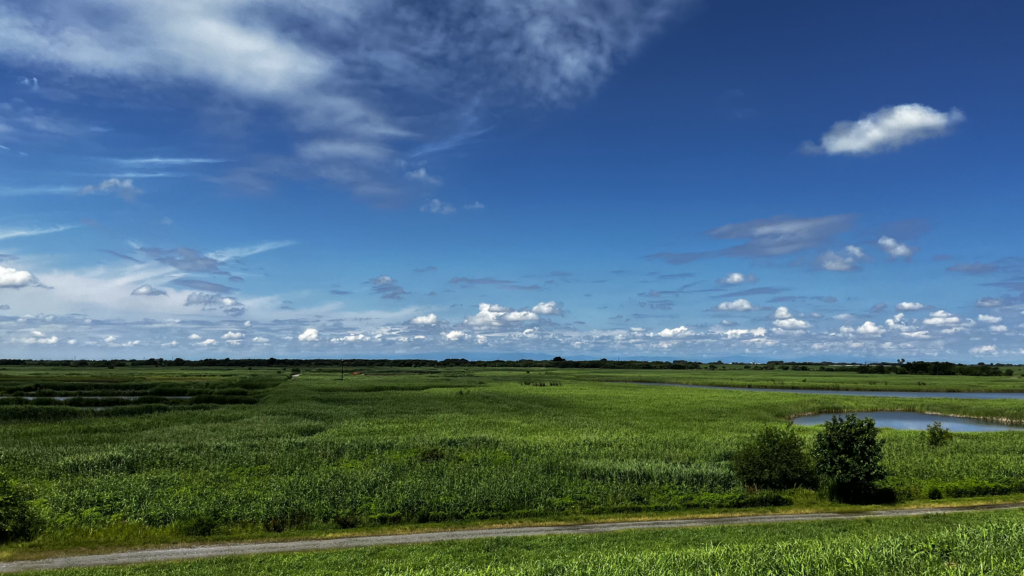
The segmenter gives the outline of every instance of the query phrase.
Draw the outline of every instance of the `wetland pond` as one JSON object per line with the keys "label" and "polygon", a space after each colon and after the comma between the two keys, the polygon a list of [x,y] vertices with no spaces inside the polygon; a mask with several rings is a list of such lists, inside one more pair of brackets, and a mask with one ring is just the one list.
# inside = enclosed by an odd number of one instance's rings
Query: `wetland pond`
{"label": "wetland pond", "polygon": [[[874,419],[877,427],[901,430],[925,430],[927,426],[937,421],[952,432],[983,432],[1016,431],[1024,430],[1024,425],[1016,424],[1011,424],[979,418],[894,411],[875,411],[871,412],[858,412],[857,417]],[[799,425],[817,425],[830,421],[834,414],[828,413],[794,417],[793,423]],[[841,417],[843,414],[835,414]]]}
{"label": "wetland pond", "polygon": [[952,392],[930,391],[908,391],[832,390],[773,388],[754,388],[665,383],[639,382],[630,382],[634,384],[657,386],[668,386],[731,391],[756,392],[777,392],[801,394],[809,394],[851,396],[888,397],[899,398],[936,398],[996,400],[1003,399],[1024,400],[1024,392]]}

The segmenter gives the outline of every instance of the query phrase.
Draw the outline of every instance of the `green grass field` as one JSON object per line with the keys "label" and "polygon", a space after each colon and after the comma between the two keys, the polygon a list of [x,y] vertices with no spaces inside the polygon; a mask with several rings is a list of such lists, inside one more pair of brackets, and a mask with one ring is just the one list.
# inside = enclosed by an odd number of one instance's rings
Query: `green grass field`
{"label": "green grass field", "polygon": [[[30,489],[46,528],[36,540],[0,546],[0,560],[27,557],[54,550],[385,530],[407,525],[442,526],[616,516],[675,515],[756,509],[826,509],[834,506],[806,489],[781,494],[746,491],[729,468],[730,455],[747,436],[765,424],[783,424],[791,415],[832,411],[892,409],[1024,420],[1024,401],[866,398],[640,386],[626,381],[668,381],[707,384],[949,390],[1021,390],[1019,377],[879,376],[838,373],[726,370],[668,371],[437,369],[367,371],[366,376],[306,368],[298,379],[276,369],[152,368],[83,369],[6,367],[0,371],[0,387],[28,386],[35,378],[56,396],[76,381],[92,392],[106,385],[122,390],[147,390],[151,404],[107,408],[31,405],[0,405],[0,467]],[[1024,432],[958,434],[948,446],[929,448],[921,433],[885,430],[888,483],[905,502],[927,501],[929,492],[950,498],[1024,492]],[[160,402],[156,389],[206,392],[181,396],[242,397],[255,404],[230,404],[218,399]],[[809,441],[814,429],[800,430]]]}

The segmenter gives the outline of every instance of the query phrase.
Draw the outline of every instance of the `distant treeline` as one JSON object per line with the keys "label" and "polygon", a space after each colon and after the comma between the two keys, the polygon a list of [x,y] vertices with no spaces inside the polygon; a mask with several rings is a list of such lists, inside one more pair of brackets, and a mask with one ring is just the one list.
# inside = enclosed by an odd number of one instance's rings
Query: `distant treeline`
{"label": "distant treeline", "polygon": [[[111,368],[132,366],[181,367],[275,367],[284,368],[307,367],[348,368],[421,368],[482,367],[507,368],[564,368],[658,370],[726,369],[727,365],[720,361],[711,363],[682,360],[669,361],[601,360],[572,361],[557,357],[551,360],[473,361],[462,359],[430,360],[422,359],[236,359],[214,359],[194,360],[153,358],[146,360],[38,360],[0,359],[0,366],[25,366],[90,367]],[[739,367],[756,370],[839,371],[869,374],[901,374],[991,376],[1008,375],[999,364],[986,364],[968,365],[945,362],[912,362],[849,364],[770,361],[764,364],[733,363],[732,370]]]}

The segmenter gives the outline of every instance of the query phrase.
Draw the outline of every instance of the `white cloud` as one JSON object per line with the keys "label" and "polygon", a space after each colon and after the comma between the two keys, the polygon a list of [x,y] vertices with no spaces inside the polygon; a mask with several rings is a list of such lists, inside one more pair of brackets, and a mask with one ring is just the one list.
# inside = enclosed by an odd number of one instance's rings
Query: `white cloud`
{"label": "white cloud", "polygon": [[865,321],[861,326],[856,329],[856,332],[860,334],[870,335],[874,335],[883,333],[886,331],[874,323],[870,321]]}
{"label": "white cloud", "polygon": [[178,346],[178,342],[175,340],[170,342],[161,344],[161,347],[174,347]]}
{"label": "white cloud", "polygon": [[203,338],[199,335],[194,333],[187,338],[190,340],[200,340]]}
{"label": "white cloud", "polygon": [[742,298],[729,302],[721,302],[715,309],[722,311],[748,311],[753,309],[752,304],[747,300]]}
{"label": "white cloud", "polygon": [[544,302],[539,303],[532,308],[532,312],[542,315],[556,315],[561,313],[561,311],[557,306],[556,302],[552,301]]}
{"label": "white cloud", "polygon": [[313,328],[308,328],[298,336],[298,340],[302,342],[314,342],[319,340],[319,333],[317,329]]}
{"label": "white cloud", "polygon": [[[180,86],[211,94],[210,102],[240,102],[254,107],[268,104],[277,108],[306,143],[297,146],[325,177],[356,183],[356,193],[386,192],[387,186],[369,184],[366,172],[394,169],[399,145],[412,135],[423,141],[422,153],[450,148],[486,131],[477,124],[475,110],[512,102],[560,104],[591,93],[613,72],[615,65],[630,56],[687,0],[572,2],[525,0],[520,2],[310,1],[264,0],[257,2],[227,0],[175,3],[98,0],[70,4],[59,0],[39,0],[5,5],[0,15],[0,57],[23,68],[40,67],[71,77],[82,76],[115,86],[146,85],[163,94]],[[208,163],[209,159],[140,158],[135,163],[165,165]]]}
{"label": "white cloud", "polygon": [[750,336],[760,338],[765,336],[767,332],[765,328],[761,327],[752,330],[744,329],[730,329],[724,332],[727,339],[736,339],[745,336]]}
{"label": "white cloud", "polygon": [[0,266],[0,288],[21,288],[31,286],[43,286],[34,275],[27,271],[21,271],[11,268]]}
{"label": "white cloud", "polygon": [[516,311],[510,308],[495,304],[481,303],[477,314],[471,317],[467,317],[465,320],[467,324],[479,326],[498,326],[506,322],[513,322],[534,321],[539,320],[538,314],[528,310]]}
{"label": "white cloud", "polygon": [[976,347],[970,349],[970,353],[976,355],[997,354],[997,349],[995,345],[984,345]]}
{"label": "white cloud", "polygon": [[785,319],[792,318],[792,315],[788,308],[789,307],[781,306],[776,309],[774,314],[774,318],[779,319]]}
{"label": "white cloud", "polygon": [[147,284],[138,287],[131,292],[131,295],[136,296],[166,296],[167,292],[163,290],[157,289]]}
{"label": "white cloud", "polygon": [[426,183],[434,185],[438,185],[442,184],[441,180],[427,173],[426,169],[423,166],[414,170],[405,173],[406,178],[412,180]]}
{"label": "white cloud", "polygon": [[788,318],[786,319],[780,319],[774,320],[773,325],[777,328],[783,330],[801,330],[809,328],[811,326],[808,322],[793,318]]}
{"label": "white cloud", "polygon": [[213,339],[207,339],[203,341],[192,344],[195,346],[200,346],[207,347],[212,346],[217,344],[217,341]]}
{"label": "white cloud", "polygon": [[844,248],[845,256],[830,250],[820,255],[817,261],[817,266],[822,269],[832,271],[850,271],[855,269],[857,261],[866,257],[861,249],[853,245],[849,245]]}
{"label": "white cloud", "polygon": [[442,334],[446,340],[453,341],[463,340],[468,338],[468,334],[462,331],[456,330],[452,330],[452,331]]}
{"label": "white cloud", "polygon": [[913,250],[905,244],[900,243],[891,237],[883,236],[879,238],[878,243],[884,251],[894,258],[903,257],[908,257],[913,254]]}
{"label": "white cloud", "polygon": [[354,334],[349,334],[343,337],[333,338],[331,340],[332,343],[344,343],[355,342],[372,341],[372,338],[361,333],[356,333]]}
{"label": "white cloud", "polygon": [[113,193],[123,200],[131,202],[136,200],[139,195],[144,193],[144,191],[134,186],[132,179],[109,178],[96,186],[90,185],[81,188],[79,193],[84,195],[102,193]]}
{"label": "white cloud", "polygon": [[996,324],[1002,321],[1001,317],[983,314],[979,314],[978,319],[980,322],[992,324]]}
{"label": "white cloud", "polygon": [[942,310],[938,310],[938,311],[931,313],[929,318],[926,319],[922,322],[927,325],[941,326],[958,324],[960,322],[960,318]]}
{"label": "white cloud", "polygon": [[464,205],[463,208],[467,210],[472,210],[483,209],[486,207],[481,202],[477,201],[476,201],[472,204]]}
{"label": "white cloud", "polygon": [[896,311],[915,311],[924,309],[926,307],[924,304],[917,302],[901,302],[896,305]]}
{"label": "white cloud", "polygon": [[737,272],[733,272],[724,277],[717,280],[718,284],[723,284],[732,285],[747,282],[756,282],[756,277],[752,275],[747,275]]}
{"label": "white cloud", "polygon": [[421,207],[421,211],[445,215],[453,213],[457,210],[452,205],[445,203],[436,198],[433,199],[427,204]]}
{"label": "white cloud", "polygon": [[931,337],[928,331],[924,330],[920,330],[922,331],[902,332],[903,337],[918,339],[928,339]]}
{"label": "white cloud", "polygon": [[845,320],[843,321],[848,320],[853,318],[853,315],[848,313],[843,313],[833,316],[834,319]]}
{"label": "white cloud", "polygon": [[[17,237],[23,237],[54,233],[76,228],[73,226],[58,226],[45,229],[0,229],[0,240],[4,240]],[[2,22],[2,17],[0,17],[0,22]]]}
{"label": "white cloud", "polygon": [[666,328],[656,334],[663,338],[675,338],[689,336],[693,334],[691,330],[685,326],[681,326],[674,328]]}
{"label": "white cloud", "polygon": [[103,341],[108,344],[113,343],[117,340],[116,336],[111,335],[104,338]]}
{"label": "white cloud", "polygon": [[998,299],[989,297],[984,297],[979,299],[976,303],[977,306],[982,307],[997,307],[1002,305],[1002,301]]}
{"label": "white cloud", "polygon": [[930,107],[914,103],[880,109],[854,122],[846,121],[837,122],[822,137],[820,145],[809,143],[804,144],[804,150],[810,152],[822,152],[829,155],[850,154],[854,155],[871,154],[889,150],[893,150],[918,141],[943,135],[952,126],[964,120],[964,116],[956,107],[947,112],[941,112]]}
{"label": "white cloud", "polygon": [[1008,328],[1004,325],[993,325],[991,326],[990,327],[990,331],[995,332],[1004,333],[1002,332],[1007,332]]}
{"label": "white cloud", "polygon": [[265,337],[261,337],[257,336],[257,337],[252,338],[252,342],[259,344],[269,343],[270,341],[269,339]]}
{"label": "white cloud", "polygon": [[418,325],[433,325],[438,322],[438,318],[436,314],[430,313],[431,314],[420,316],[414,317],[410,322],[411,324]]}
{"label": "white cloud", "polygon": [[237,332],[233,331],[229,331],[222,336],[222,339],[229,340],[237,340],[245,337],[244,333]]}

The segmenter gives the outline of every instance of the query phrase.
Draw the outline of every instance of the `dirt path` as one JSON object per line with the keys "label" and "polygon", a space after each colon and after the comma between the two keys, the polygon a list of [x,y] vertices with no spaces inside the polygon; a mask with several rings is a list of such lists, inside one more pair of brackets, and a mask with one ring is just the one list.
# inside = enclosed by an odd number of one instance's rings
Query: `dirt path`
{"label": "dirt path", "polygon": [[414,544],[498,537],[565,535],[579,535],[638,529],[694,528],[712,526],[748,524],[765,524],[789,522],[918,516],[932,514],[1024,508],[1024,502],[1016,503],[970,506],[884,510],[849,514],[827,513],[787,514],[608,523],[533,527],[483,529],[396,535],[370,536],[316,540],[199,546],[183,548],[132,551],[120,553],[64,557],[30,561],[0,562],[0,573],[133,564],[152,562],[175,561],[253,554],[331,550],[384,545]]}

